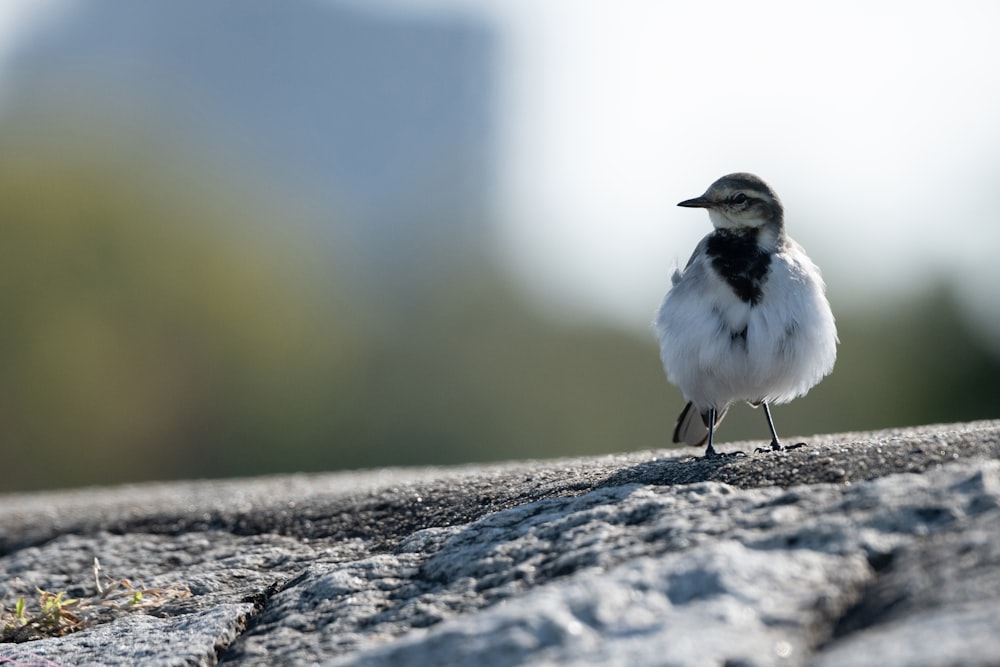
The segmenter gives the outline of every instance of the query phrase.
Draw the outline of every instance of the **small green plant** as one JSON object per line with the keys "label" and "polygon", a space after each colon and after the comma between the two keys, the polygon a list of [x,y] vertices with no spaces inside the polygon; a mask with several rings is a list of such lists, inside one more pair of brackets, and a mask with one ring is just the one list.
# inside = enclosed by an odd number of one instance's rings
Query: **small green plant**
{"label": "small green plant", "polygon": [[72,598],[64,591],[54,593],[38,588],[37,602],[30,601],[20,595],[10,611],[0,603],[0,643],[22,642],[49,637],[59,637],[94,625],[119,613],[150,611],[170,600],[190,596],[190,591],[184,586],[172,586],[165,588],[142,588],[133,586],[127,579],[117,580],[102,574],[100,563],[95,556],[93,573],[97,594],[86,598]]}
{"label": "small green plant", "polygon": [[82,618],[72,610],[80,605],[82,601],[77,598],[69,598],[65,592],[53,593],[38,588],[37,605],[30,605],[23,596],[17,599],[12,612],[0,607],[0,642],[15,642],[44,637],[61,636],[82,628]]}

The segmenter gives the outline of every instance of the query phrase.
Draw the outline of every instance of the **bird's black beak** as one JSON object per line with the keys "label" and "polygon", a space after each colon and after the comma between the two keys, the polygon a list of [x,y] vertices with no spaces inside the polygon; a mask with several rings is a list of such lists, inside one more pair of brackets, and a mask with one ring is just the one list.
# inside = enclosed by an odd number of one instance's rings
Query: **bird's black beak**
{"label": "bird's black beak", "polygon": [[677,204],[679,207],[685,207],[708,208],[712,206],[712,202],[711,202],[703,196],[683,201]]}

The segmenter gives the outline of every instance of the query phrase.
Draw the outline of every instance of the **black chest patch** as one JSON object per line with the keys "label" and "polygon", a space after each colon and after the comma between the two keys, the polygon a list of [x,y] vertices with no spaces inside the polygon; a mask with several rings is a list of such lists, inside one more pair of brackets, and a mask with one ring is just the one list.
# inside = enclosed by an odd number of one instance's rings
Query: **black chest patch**
{"label": "black chest patch", "polygon": [[728,284],[740,299],[752,305],[757,305],[761,299],[772,256],[757,244],[757,230],[740,231],[724,230],[717,230],[709,236],[706,249],[714,269]]}

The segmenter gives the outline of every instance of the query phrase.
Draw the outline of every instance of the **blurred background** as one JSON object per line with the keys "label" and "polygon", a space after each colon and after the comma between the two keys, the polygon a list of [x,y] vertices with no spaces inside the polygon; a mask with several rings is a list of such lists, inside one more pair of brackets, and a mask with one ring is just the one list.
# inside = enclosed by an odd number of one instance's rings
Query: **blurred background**
{"label": "blurred background", "polygon": [[[726,173],[746,169],[766,178],[784,199],[789,231],[823,268],[842,337],[836,372],[804,398],[774,411],[785,436],[1000,416],[1000,39],[1000,4],[991,2],[693,3],[500,0],[218,0],[5,0],[0,13],[0,492],[163,479],[574,455],[667,447],[683,399],[664,379],[650,323],[673,270],[711,228],[704,213],[674,207]],[[722,440],[767,439],[763,414],[737,406],[718,433]]]}

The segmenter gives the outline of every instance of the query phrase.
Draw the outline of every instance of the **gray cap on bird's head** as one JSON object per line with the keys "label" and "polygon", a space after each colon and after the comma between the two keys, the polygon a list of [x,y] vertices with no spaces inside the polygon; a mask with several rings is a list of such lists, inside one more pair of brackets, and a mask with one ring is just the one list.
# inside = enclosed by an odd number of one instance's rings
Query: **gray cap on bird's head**
{"label": "gray cap on bird's head", "polygon": [[768,223],[781,224],[783,219],[783,206],[777,195],[765,181],[753,174],[740,172],[726,175],[715,181],[704,194],[698,197],[679,202],[677,206],[704,208],[709,210],[714,226],[727,228],[744,227],[759,227]]}

